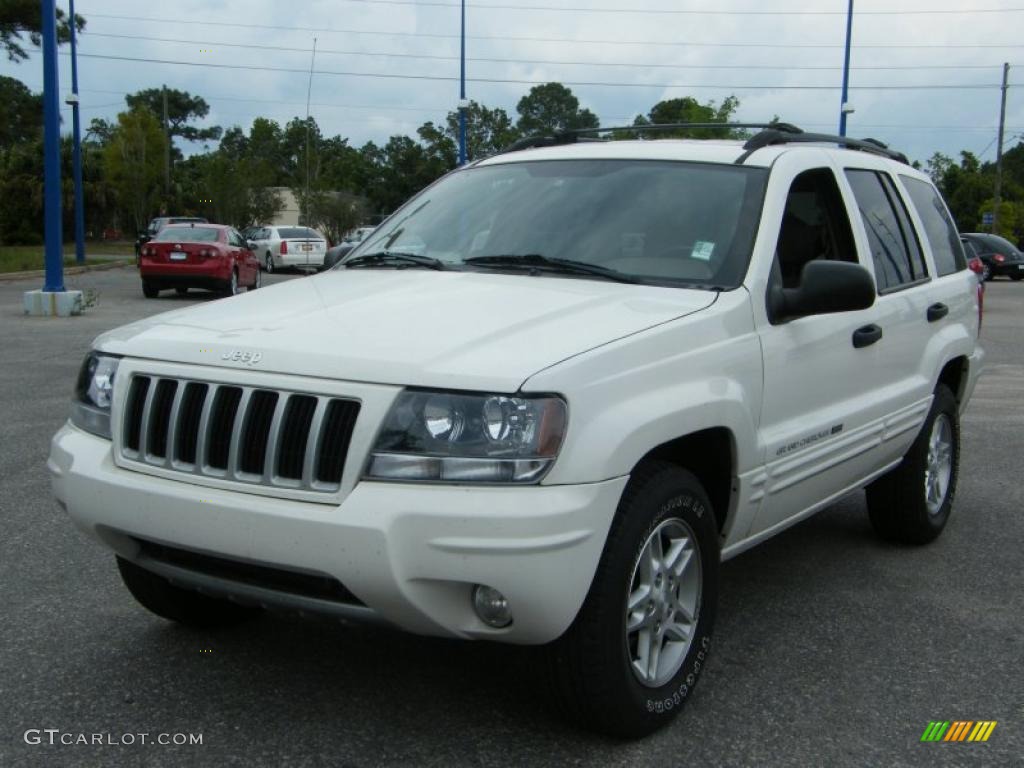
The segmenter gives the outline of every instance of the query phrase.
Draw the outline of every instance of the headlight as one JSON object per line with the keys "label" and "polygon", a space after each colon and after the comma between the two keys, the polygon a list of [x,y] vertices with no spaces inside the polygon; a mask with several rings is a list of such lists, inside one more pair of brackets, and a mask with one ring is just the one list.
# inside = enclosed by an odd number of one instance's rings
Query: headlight
{"label": "headlight", "polygon": [[110,414],[115,376],[120,359],[91,351],[86,357],[79,374],[71,410],[71,422],[84,430],[102,437],[111,438]]}
{"label": "headlight", "polygon": [[395,400],[377,439],[366,472],[367,478],[414,481],[468,483],[537,483],[549,469],[558,453],[566,428],[566,404],[562,399],[552,396],[533,397],[406,390]]}

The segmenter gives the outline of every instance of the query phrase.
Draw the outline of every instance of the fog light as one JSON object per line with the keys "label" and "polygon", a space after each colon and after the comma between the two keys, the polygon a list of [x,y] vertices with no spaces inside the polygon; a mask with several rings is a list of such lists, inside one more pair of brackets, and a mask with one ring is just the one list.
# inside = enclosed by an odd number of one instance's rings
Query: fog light
{"label": "fog light", "polygon": [[488,625],[495,628],[504,628],[511,624],[512,618],[507,598],[500,592],[494,588],[483,585],[475,585],[473,592],[473,606],[479,618]]}

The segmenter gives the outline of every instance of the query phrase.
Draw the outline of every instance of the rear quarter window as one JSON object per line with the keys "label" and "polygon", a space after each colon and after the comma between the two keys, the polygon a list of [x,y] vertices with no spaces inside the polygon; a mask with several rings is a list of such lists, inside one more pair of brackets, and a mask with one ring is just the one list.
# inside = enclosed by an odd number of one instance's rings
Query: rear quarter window
{"label": "rear quarter window", "polygon": [[948,275],[966,268],[965,254],[954,223],[950,214],[937,190],[929,182],[903,175],[901,179],[920,218],[925,230],[924,235],[931,247],[938,276]]}

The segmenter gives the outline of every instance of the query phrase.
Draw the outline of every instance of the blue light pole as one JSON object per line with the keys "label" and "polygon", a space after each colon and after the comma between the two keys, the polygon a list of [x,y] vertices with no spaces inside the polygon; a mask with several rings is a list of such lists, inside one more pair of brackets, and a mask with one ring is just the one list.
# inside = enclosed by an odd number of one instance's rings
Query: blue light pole
{"label": "blue light pole", "polygon": [[465,164],[467,160],[466,135],[466,103],[465,68],[465,0],[461,1],[461,30],[460,41],[461,45],[460,62],[460,92],[459,115],[459,157],[458,161],[460,166]]}
{"label": "blue light pole", "polygon": [[854,112],[848,101],[849,70],[850,66],[853,10],[854,0],[849,0],[846,31],[845,54],[843,74],[841,104],[839,127],[839,135],[846,137],[846,132],[847,114]]}
{"label": "blue light pole", "polygon": [[69,1],[72,90],[73,136],[74,215],[75,236],[76,252],[76,262],[82,265],[85,261],[84,220],[84,210],[80,132],[80,119],[77,70],[76,35],[74,0]]}
{"label": "blue light pole", "polygon": [[44,197],[45,267],[44,292],[57,293],[65,291],[63,278],[61,180],[59,123],[60,113],[57,55],[56,14],[55,0],[41,0],[44,83]]}

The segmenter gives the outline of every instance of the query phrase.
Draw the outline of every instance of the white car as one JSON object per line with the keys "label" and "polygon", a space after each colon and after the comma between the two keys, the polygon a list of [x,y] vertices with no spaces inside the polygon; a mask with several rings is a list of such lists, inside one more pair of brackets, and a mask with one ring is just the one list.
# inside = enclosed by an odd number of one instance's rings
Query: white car
{"label": "white car", "polygon": [[263,269],[272,274],[276,269],[289,268],[310,272],[317,271],[323,266],[328,244],[326,238],[314,229],[302,226],[266,226],[254,228],[247,233],[254,246],[253,251],[257,256]]}
{"label": "white car", "polygon": [[55,495],[79,528],[114,552],[127,589],[149,610],[173,621],[207,626],[240,622],[267,605],[371,621],[429,635],[544,646],[562,708],[590,727],[622,736],[641,736],[669,723],[703,675],[712,639],[721,560],[735,556],[864,486],[872,525],[885,538],[918,545],[936,538],[948,520],[957,484],[962,414],[982,366],[976,277],[966,268],[955,226],[929,178],[875,143],[809,135],[772,125],[745,143],[671,140],[573,142],[573,134],[474,163],[443,178],[403,206],[335,270],[268,290],[153,317],[99,336],[82,369],[70,421],[54,437],[49,462]]}

